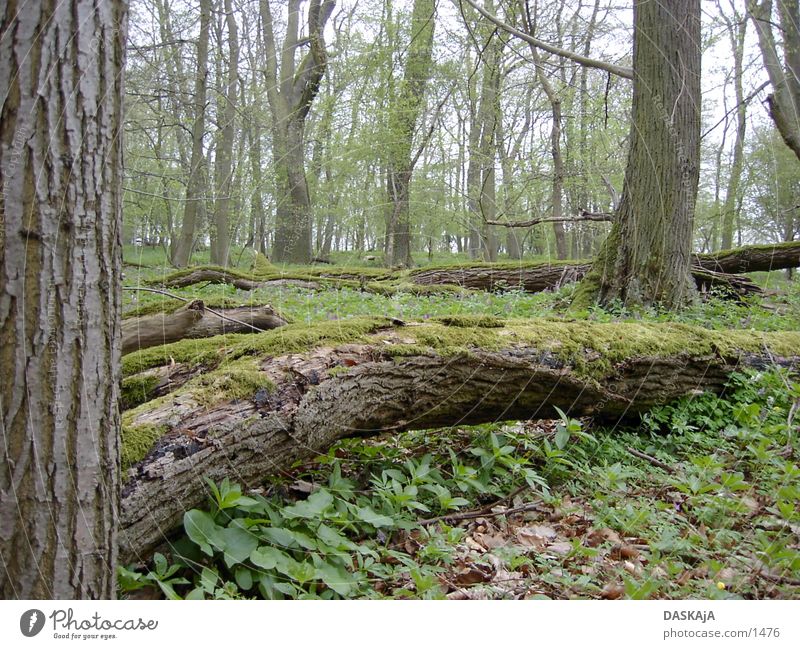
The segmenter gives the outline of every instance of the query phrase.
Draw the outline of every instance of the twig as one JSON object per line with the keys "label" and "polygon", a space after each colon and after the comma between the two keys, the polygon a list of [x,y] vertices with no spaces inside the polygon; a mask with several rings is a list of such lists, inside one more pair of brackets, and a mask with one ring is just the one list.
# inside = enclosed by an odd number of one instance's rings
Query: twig
{"label": "twig", "polygon": [[658,467],[663,469],[668,473],[674,473],[675,469],[669,465],[649,455],[639,451],[632,447],[627,447],[627,451],[631,454],[641,459],[643,459]]}
{"label": "twig", "polygon": [[597,213],[581,210],[580,214],[575,216],[557,217],[547,217],[537,218],[525,221],[509,221],[491,220],[485,219],[486,224],[506,227],[523,228],[544,223],[577,222],[583,221],[606,222],[613,220],[613,215],[604,213]]}
{"label": "twig", "polygon": [[[243,326],[248,327],[257,332],[265,333],[268,331],[251,324],[223,314],[215,310],[208,307],[204,304],[202,309],[222,319],[239,324]],[[193,301],[185,298],[162,290],[142,287],[130,287],[122,286],[123,290],[128,290],[145,291],[157,293],[186,302]]]}
{"label": "twig", "polygon": [[529,487],[526,483],[506,496],[485,506],[481,509],[468,512],[445,515],[418,521],[419,525],[427,525],[445,520],[450,521],[468,520],[483,517],[493,517],[533,509],[539,506],[530,504],[515,508],[504,510],[500,512],[492,512],[491,510],[511,500]]}

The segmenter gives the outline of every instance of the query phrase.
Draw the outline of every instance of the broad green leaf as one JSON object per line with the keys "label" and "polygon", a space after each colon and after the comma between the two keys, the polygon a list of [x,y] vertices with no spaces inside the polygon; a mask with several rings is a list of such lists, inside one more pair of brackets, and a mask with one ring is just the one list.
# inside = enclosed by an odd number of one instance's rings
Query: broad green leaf
{"label": "broad green leaf", "polygon": [[258,545],[258,540],[255,535],[239,526],[231,526],[220,531],[220,535],[224,543],[224,559],[226,564],[229,568],[236,564],[241,563],[249,557],[251,553]]}
{"label": "broad green leaf", "polygon": [[288,548],[292,546],[295,539],[294,533],[286,528],[266,527],[261,528],[261,535],[267,540],[279,547]]}
{"label": "broad green leaf", "polygon": [[283,565],[290,558],[278,549],[270,546],[262,546],[252,551],[250,557],[250,561],[257,566],[268,570],[276,568],[279,564]]}
{"label": "broad green leaf", "polygon": [[315,576],[342,597],[346,597],[350,595],[357,585],[356,577],[343,567],[331,564],[325,561],[320,561],[317,566]]}
{"label": "broad green leaf", "polygon": [[297,518],[295,517],[314,519],[319,518],[321,514],[333,504],[333,496],[326,489],[320,489],[310,495],[307,500],[299,502],[292,506],[287,507],[282,510],[283,515],[290,518]]}
{"label": "broad green leaf", "polygon": [[359,519],[375,527],[390,527],[394,525],[393,519],[387,516],[376,513],[369,507],[357,507],[356,514]]}
{"label": "broad green leaf", "polygon": [[356,549],[356,545],[351,541],[330,527],[321,523],[317,530],[317,535],[320,540],[327,545],[336,550],[352,550]]}
{"label": "broad green leaf", "polygon": [[209,514],[200,510],[194,509],[185,513],[184,518],[184,527],[189,538],[200,547],[203,552],[209,556],[213,555],[213,548],[222,549],[223,544],[219,536],[220,528]]}
{"label": "broad green leaf", "polygon": [[235,574],[235,579],[237,584],[242,591],[247,591],[251,589],[253,585],[253,576],[250,569],[243,567],[237,567]]}

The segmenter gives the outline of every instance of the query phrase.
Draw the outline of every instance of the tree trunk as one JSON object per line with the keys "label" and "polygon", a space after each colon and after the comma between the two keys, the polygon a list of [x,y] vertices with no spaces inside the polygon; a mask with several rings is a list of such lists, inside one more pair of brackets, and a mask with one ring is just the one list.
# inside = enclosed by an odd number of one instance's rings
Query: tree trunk
{"label": "tree trunk", "polygon": [[597,298],[605,304],[618,300],[627,305],[659,305],[665,308],[679,308],[692,298],[690,273],[692,225],[699,177],[700,133],[700,0],[677,0],[669,5],[638,0],[634,3],[633,103],[630,142],[622,199],[616,213],[616,220],[591,273],[577,297],[578,304]]}
{"label": "tree trunk", "polygon": [[[598,416],[615,422],[698,390],[721,391],[730,373],[743,367],[785,366],[800,361],[800,333],[714,332],[684,325],[627,323],[602,324],[535,321],[506,326],[500,320],[487,323],[491,328],[460,326],[480,323],[468,320],[390,329],[375,321],[371,333],[358,332],[350,343],[313,348],[301,353],[252,359],[265,388],[254,385],[248,398],[208,400],[186,384],[165,404],[144,404],[126,414],[127,430],[164,431],[133,464],[123,491],[122,556],[127,561],[143,555],[164,540],[164,532],[180,524],[182,513],[207,499],[206,479],[221,480],[235,467],[238,481],[253,486],[303,459],[324,452],[336,439],[440,426],[477,424],[499,420],[558,417],[557,407],[573,416]],[[463,352],[435,351],[436,344],[462,346]]]}
{"label": "tree trunk", "polygon": [[760,3],[753,1],[748,3],[748,13],[755,26],[762,57],[773,91],[766,99],[772,119],[787,146],[800,158],[800,11],[797,0],[787,0],[778,2],[781,38],[783,42],[784,66],[781,65],[773,33],[772,0],[764,0]]}
{"label": "tree trunk", "polygon": [[736,135],[734,143],[734,151],[723,209],[722,238],[721,248],[725,250],[732,248],[734,223],[739,201],[739,187],[744,164],[744,144],[746,129],[746,117],[747,105],[745,101],[743,87],[743,60],[747,21],[736,12],[734,7],[733,21],[725,17],[734,56],[734,77],[735,99],[737,103],[736,114]]}
{"label": "tree trunk", "polygon": [[122,355],[154,346],[166,344],[180,340],[205,338],[228,333],[254,333],[286,325],[287,321],[280,317],[269,305],[261,306],[249,306],[208,311],[201,300],[195,300],[172,313],[164,313],[124,320],[122,328]]}
{"label": "tree trunk", "polygon": [[208,50],[211,13],[211,0],[200,0],[200,30],[197,43],[197,66],[194,97],[194,122],[192,126],[192,143],[190,175],[187,184],[181,230],[178,240],[172,245],[171,264],[179,269],[188,265],[194,246],[195,231],[198,221],[202,222],[205,211],[203,197],[205,188],[204,175],[205,156],[203,150],[203,141],[205,134],[206,101],[208,68]]}
{"label": "tree trunk", "polygon": [[3,189],[0,234],[0,362],[5,378],[0,384],[0,419],[5,454],[0,469],[0,595],[5,599],[114,598],[119,511],[119,428],[121,231],[123,70],[127,24],[127,3],[75,0],[54,4],[31,0],[0,16],[0,183]]}
{"label": "tree trunk", "polygon": [[425,87],[431,73],[433,42],[435,23],[435,6],[433,0],[414,0],[411,24],[411,41],[408,48],[403,80],[393,99],[393,104],[389,108],[389,131],[387,181],[387,203],[389,216],[387,224],[386,266],[412,267],[413,263],[411,255],[411,231],[409,193],[415,159],[412,153],[413,139],[418,120],[425,101]]}
{"label": "tree trunk", "polygon": [[[312,250],[311,207],[305,169],[304,130],[306,118],[317,93],[328,62],[324,39],[324,27],[334,8],[335,0],[310,0],[307,16],[307,36],[301,40],[299,34],[300,0],[289,0],[286,33],[279,58],[277,54],[270,0],[259,0],[266,55],[265,74],[268,100],[273,119],[273,156],[276,178],[277,201],[273,259],[278,262],[299,263],[308,264],[313,257]],[[297,64],[297,52],[301,45],[308,46],[308,51]]]}
{"label": "tree trunk", "polygon": [[224,8],[227,27],[228,57],[228,72],[227,85],[220,101],[224,107],[221,113],[221,135],[216,153],[215,168],[217,194],[215,204],[214,223],[214,239],[215,243],[212,247],[211,263],[224,267],[228,265],[228,258],[230,251],[230,208],[232,201],[232,163],[234,139],[234,124],[237,111],[239,42],[238,37],[238,28],[232,6],[231,0],[224,0]]}

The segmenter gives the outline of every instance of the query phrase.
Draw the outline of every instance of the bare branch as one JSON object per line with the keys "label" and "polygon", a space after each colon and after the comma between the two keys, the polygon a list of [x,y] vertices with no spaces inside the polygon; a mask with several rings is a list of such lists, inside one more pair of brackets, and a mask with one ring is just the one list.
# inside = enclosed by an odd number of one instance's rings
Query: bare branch
{"label": "bare branch", "polygon": [[581,210],[580,214],[575,216],[557,217],[545,217],[533,219],[525,221],[512,221],[484,220],[487,225],[496,225],[506,227],[523,228],[545,223],[578,222],[582,221],[605,222],[613,221],[613,215],[605,213],[597,213]]}
{"label": "bare branch", "polygon": [[[584,66],[602,70],[621,77],[629,79],[633,78],[633,69],[626,66],[621,66],[584,56],[575,52],[551,45],[532,36],[504,22],[478,5],[474,0],[464,0],[480,14],[496,26],[530,44],[549,53],[569,59]],[[459,4],[463,0],[458,0]]]}

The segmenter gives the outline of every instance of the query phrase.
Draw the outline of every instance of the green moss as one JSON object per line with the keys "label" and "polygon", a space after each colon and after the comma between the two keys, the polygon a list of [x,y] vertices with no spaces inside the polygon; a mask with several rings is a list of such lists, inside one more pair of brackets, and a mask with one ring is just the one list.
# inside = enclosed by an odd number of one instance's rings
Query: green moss
{"label": "green moss", "polygon": [[584,263],[590,263],[585,260],[559,260],[537,261],[518,261],[490,262],[477,262],[434,265],[426,266],[407,271],[405,274],[410,277],[415,275],[427,273],[431,271],[453,271],[475,269],[520,270],[524,270],[545,267],[554,267]]}
{"label": "green moss", "polygon": [[258,277],[275,274],[277,271],[276,267],[272,265],[268,258],[262,253],[258,252],[255,257],[252,264],[252,274]]}
{"label": "green moss", "polygon": [[192,366],[202,365],[206,367],[214,367],[221,362],[227,349],[238,339],[249,336],[246,334],[226,334],[204,339],[187,339],[166,345],[160,345],[138,351],[125,355],[122,360],[123,376],[131,376],[152,368],[168,364],[173,361],[177,363],[186,363]]}
{"label": "green moss", "polygon": [[151,315],[159,313],[172,313],[187,303],[178,299],[165,298],[167,299],[147,303],[125,312],[122,317],[126,319]]}
{"label": "green moss", "polygon": [[798,241],[785,242],[772,244],[760,244],[744,246],[737,248],[716,251],[712,253],[707,253],[696,255],[703,260],[712,260],[717,259],[731,255],[742,255],[742,253],[752,252],[763,253],[779,252],[783,250],[792,250],[798,247]]}
{"label": "green moss", "polygon": [[234,269],[211,265],[206,265],[202,266],[197,266],[180,269],[166,275],[154,279],[149,282],[151,284],[166,284],[186,276],[197,271],[208,270],[223,273],[229,277],[257,281],[262,278],[255,277],[252,273],[248,273]]}
{"label": "green moss", "polygon": [[570,310],[573,313],[585,311],[597,303],[603,286],[607,283],[609,274],[613,271],[613,266],[616,260],[616,256],[619,245],[619,229],[615,223],[601,247],[588,273],[579,283],[574,292]]}
{"label": "green moss", "polygon": [[121,409],[127,410],[147,401],[150,397],[150,395],[159,382],[159,378],[152,375],[136,375],[123,378],[121,388]]}
{"label": "green moss", "polygon": [[197,400],[209,405],[228,400],[251,398],[259,391],[263,389],[269,392],[275,389],[274,383],[267,378],[264,372],[259,369],[259,361],[247,357],[246,359],[226,364],[222,367],[209,373],[201,375],[187,383],[187,389],[191,389]]}
{"label": "green moss", "polygon": [[453,315],[438,316],[431,319],[432,321],[441,323],[447,326],[464,327],[496,328],[505,326],[505,320],[496,316],[479,314],[478,315],[466,314],[457,314]]}
{"label": "green moss", "polygon": [[337,320],[309,325],[290,325],[259,334],[229,334],[203,339],[184,340],[135,352],[123,357],[123,376],[130,376],[150,368],[163,365],[172,361],[215,368],[224,362],[248,356],[273,356],[303,351],[322,345],[332,345],[362,341],[366,335],[379,329],[393,326],[388,318],[378,317],[358,317],[345,320]]}
{"label": "green moss", "polygon": [[123,421],[121,431],[121,456],[122,470],[125,471],[131,466],[145,457],[147,453],[158,439],[167,432],[168,428],[166,425],[157,426],[149,424],[134,425],[126,422],[127,417],[123,415]]}
{"label": "green moss", "polygon": [[454,327],[433,323],[405,329],[401,340],[385,348],[393,357],[434,352],[448,357],[480,349],[490,351],[517,346],[525,346],[551,353],[573,367],[577,375],[598,379],[610,373],[616,363],[635,357],[671,357],[682,354],[718,356],[731,359],[740,352],[763,353],[765,346],[774,354],[784,356],[800,355],[800,332],[712,331],[690,325],[671,323],[646,324],[638,322],[607,323],[542,319],[511,321],[504,328]]}

